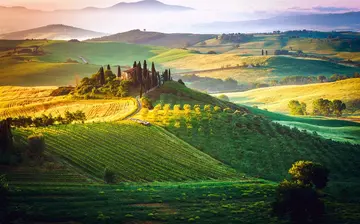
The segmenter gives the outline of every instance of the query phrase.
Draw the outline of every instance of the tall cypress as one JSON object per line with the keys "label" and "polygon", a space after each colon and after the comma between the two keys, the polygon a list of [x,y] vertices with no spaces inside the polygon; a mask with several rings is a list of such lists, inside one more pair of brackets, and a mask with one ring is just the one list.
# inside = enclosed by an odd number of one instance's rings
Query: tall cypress
{"label": "tall cypress", "polygon": [[168,71],[168,81],[172,81],[171,72],[170,68]]}
{"label": "tall cypress", "polygon": [[119,80],[121,77],[121,68],[122,67],[118,66],[118,69],[117,76]]}
{"label": "tall cypress", "polygon": [[137,65],[136,71],[137,79],[137,85],[143,85],[142,75],[142,71],[141,62],[139,61]]}
{"label": "tall cypress", "polygon": [[105,83],[105,78],[104,69],[102,66],[99,71],[99,80],[98,80],[100,85],[104,85]]}
{"label": "tall cypress", "polygon": [[157,83],[159,87],[160,87],[162,83],[161,82],[160,72],[158,72],[156,73],[157,77]]}
{"label": "tall cypress", "polygon": [[264,55],[264,50],[262,48],[262,55]]}
{"label": "tall cypress", "polygon": [[144,87],[144,91],[147,92],[148,90],[148,75],[147,64],[146,60],[144,60],[142,74],[143,83]]}
{"label": "tall cypress", "polygon": [[107,66],[107,70],[109,70],[110,72],[111,68],[109,64]]}
{"label": "tall cypress", "polygon": [[151,88],[152,88],[158,85],[157,81],[155,80],[157,80],[157,76],[154,62],[152,62],[152,66],[151,70],[152,78]]}
{"label": "tall cypress", "polygon": [[138,62],[134,61],[133,66],[133,68],[136,68],[137,67],[137,63]]}

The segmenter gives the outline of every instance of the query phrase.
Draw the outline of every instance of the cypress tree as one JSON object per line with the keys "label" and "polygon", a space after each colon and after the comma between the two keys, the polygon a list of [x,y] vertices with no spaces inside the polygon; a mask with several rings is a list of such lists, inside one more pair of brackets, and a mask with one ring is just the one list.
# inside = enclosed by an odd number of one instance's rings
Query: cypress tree
{"label": "cypress tree", "polygon": [[133,68],[136,68],[137,66],[136,60],[135,62],[134,60]]}
{"label": "cypress tree", "polygon": [[99,71],[99,81],[100,85],[104,85],[105,83],[105,78],[104,69],[102,66]]}
{"label": "cypress tree", "polygon": [[158,85],[157,80],[157,76],[154,62],[152,62],[152,66],[151,71],[152,77],[151,88],[152,88]]}
{"label": "cypress tree", "polygon": [[107,66],[107,70],[109,70],[110,72],[111,68],[109,64]]}
{"label": "cypress tree", "polygon": [[171,72],[170,68],[168,71],[168,81],[172,81]]}
{"label": "cypress tree", "polygon": [[136,71],[137,79],[137,84],[143,85],[142,75],[142,71],[141,62],[139,61],[137,65]]}
{"label": "cypress tree", "polygon": [[264,55],[264,50],[262,48],[262,55]]}
{"label": "cypress tree", "polygon": [[121,77],[121,68],[122,67],[118,66],[118,69],[117,76],[119,80]]}
{"label": "cypress tree", "polygon": [[147,64],[146,60],[144,60],[142,74],[144,89],[145,92],[149,91],[148,90],[148,75]]}

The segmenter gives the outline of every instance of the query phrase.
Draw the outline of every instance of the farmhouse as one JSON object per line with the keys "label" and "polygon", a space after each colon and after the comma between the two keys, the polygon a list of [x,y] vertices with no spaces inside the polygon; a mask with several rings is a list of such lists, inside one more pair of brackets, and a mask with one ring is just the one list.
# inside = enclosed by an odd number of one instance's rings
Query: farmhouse
{"label": "farmhouse", "polygon": [[131,68],[129,69],[124,71],[122,75],[122,80],[132,80],[135,75],[136,71],[136,68]]}

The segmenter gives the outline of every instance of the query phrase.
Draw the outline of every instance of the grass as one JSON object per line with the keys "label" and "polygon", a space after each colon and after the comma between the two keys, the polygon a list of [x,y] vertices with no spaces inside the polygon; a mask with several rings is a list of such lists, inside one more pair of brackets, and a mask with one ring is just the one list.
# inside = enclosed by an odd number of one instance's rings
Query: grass
{"label": "grass", "polygon": [[25,142],[26,137],[34,133],[40,133],[44,135],[48,153],[50,152],[67,161],[71,164],[98,178],[103,178],[105,166],[115,170],[119,178],[119,181],[175,181],[216,179],[233,178],[237,176],[235,171],[213,159],[209,156],[199,151],[160,128],[156,127],[146,127],[130,122],[122,122],[120,123],[105,123],[83,124],[64,126],[55,126],[44,128],[16,129],[14,132],[16,136],[21,136],[21,142]]}
{"label": "grass", "polygon": [[0,97],[1,102],[0,105],[0,119],[23,116],[39,117],[43,114],[57,116],[59,115],[64,117],[65,111],[73,112],[80,110],[85,113],[87,120],[86,122],[111,121],[121,120],[133,112],[137,109],[137,104],[133,98],[128,98],[105,100],[78,100],[74,99],[69,96],[60,96],[56,97],[50,96],[51,92],[56,88],[52,87],[16,87],[8,86],[6,87],[0,87],[1,96]]}
{"label": "grass", "polygon": [[[117,65],[126,66],[131,66],[135,60],[140,61],[150,58],[168,49],[167,48],[123,43],[99,42],[89,42],[73,43],[62,41],[8,41],[2,40],[0,43],[0,82],[2,86],[7,85],[30,86],[51,86],[74,85],[76,77],[82,78],[90,75],[96,73],[100,66],[109,64],[113,66]],[[12,48],[19,47],[30,47],[35,45],[40,46],[45,53],[44,55],[22,54],[15,54],[11,56],[1,57],[3,55],[13,52]],[[70,58],[76,60],[80,63],[64,63]],[[89,64],[84,64],[80,56],[86,59]]]}
{"label": "grass", "polygon": [[349,79],[335,82],[304,85],[300,85],[296,86],[292,85],[288,86],[283,86],[264,88],[243,92],[225,93],[230,99],[233,102],[239,104],[244,104],[250,106],[257,106],[264,109],[265,108],[271,111],[285,113],[289,113],[288,104],[290,100],[298,100],[306,103],[308,112],[312,112],[312,102],[316,99],[325,98],[331,100],[339,99],[346,103],[351,102],[360,98],[360,94],[358,90],[360,89],[360,78],[355,79]]}
{"label": "grass", "polygon": [[173,183],[126,184],[114,185],[92,185],[82,186],[70,183],[63,185],[52,185],[39,183],[30,185],[19,185],[11,190],[11,205],[16,206],[18,213],[17,217],[36,222],[58,222],[71,221],[83,223],[221,223],[231,223],[235,222],[246,223],[279,223],[280,221],[270,215],[269,207],[274,194],[275,184],[271,182],[256,180],[245,180],[230,182],[218,182],[211,181],[203,182]]}

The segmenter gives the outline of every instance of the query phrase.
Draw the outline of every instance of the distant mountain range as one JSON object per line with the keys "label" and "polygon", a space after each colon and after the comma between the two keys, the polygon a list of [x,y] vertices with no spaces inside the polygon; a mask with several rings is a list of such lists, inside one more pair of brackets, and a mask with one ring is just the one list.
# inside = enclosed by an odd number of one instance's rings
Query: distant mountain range
{"label": "distant mountain range", "polygon": [[157,32],[151,32],[136,30],[132,30],[130,31],[116,34],[99,38],[92,39],[91,41],[109,41],[130,43],[139,44],[153,45],[157,46],[176,47],[184,47],[192,45],[215,37],[215,35],[207,34],[195,34],[177,33],[169,34]]}
{"label": "distant mountain range", "polygon": [[112,10],[117,10],[115,11],[122,10],[129,10],[134,11],[132,10],[141,11],[146,11],[150,12],[151,11],[155,12],[164,11],[176,11],[195,10],[192,8],[175,5],[168,5],[156,0],[143,0],[143,1],[127,3],[128,2],[121,2],[112,6],[107,8],[103,8],[89,7],[82,9],[83,10],[91,11],[92,10],[98,11],[103,10],[103,11]]}
{"label": "distant mountain range", "polygon": [[50,25],[33,29],[15,32],[10,33],[6,34],[0,34],[0,39],[16,40],[29,39],[41,39],[60,40],[64,40],[77,39],[81,40],[99,37],[104,36],[107,34],[86,30],[82,29],[64,25],[58,24],[56,25]]}
{"label": "distant mountain range", "polygon": [[[46,11],[30,9],[21,6],[13,7],[6,7],[0,6],[0,29],[0,33],[7,33],[43,26],[50,24],[67,24],[79,27],[86,27],[87,29],[100,30],[107,32],[114,32],[116,26],[126,26],[125,30],[141,27],[140,24],[144,24],[143,18],[153,19],[152,17],[161,13],[175,13],[192,11],[194,9],[187,7],[175,5],[168,5],[156,0],[144,0],[142,1],[129,3],[121,2],[110,7],[104,8],[88,7],[83,9],[65,10]],[[138,22],[131,18],[139,17]],[[132,20],[130,24],[126,19],[130,19]],[[128,27],[133,24],[133,27]]]}
{"label": "distant mountain range", "polygon": [[248,21],[222,22],[217,22],[205,24],[200,24],[194,26],[196,30],[201,30],[205,32],[270,32],[276,30],[296,30],[309,29],[322,31],[343,30],[360,31],[360,12],[347,12],[349,13],[329,14],[313,14],[301,15],[279,16],[267,19],[254,20]]}

